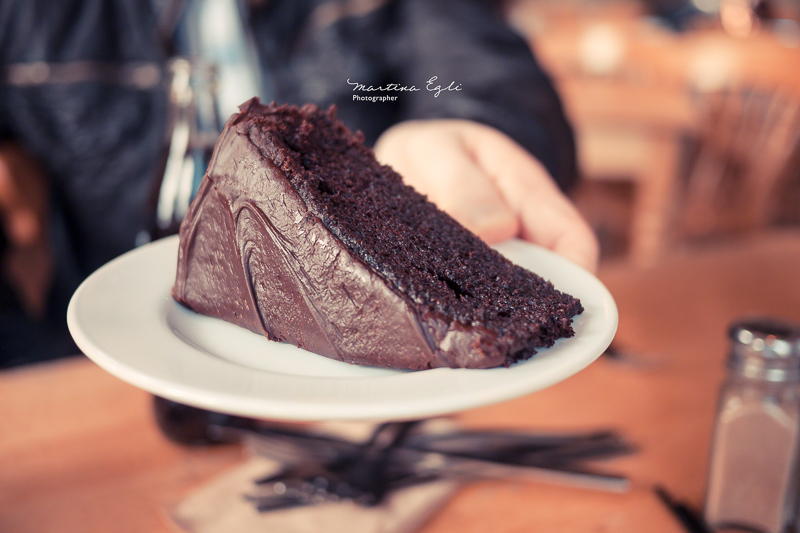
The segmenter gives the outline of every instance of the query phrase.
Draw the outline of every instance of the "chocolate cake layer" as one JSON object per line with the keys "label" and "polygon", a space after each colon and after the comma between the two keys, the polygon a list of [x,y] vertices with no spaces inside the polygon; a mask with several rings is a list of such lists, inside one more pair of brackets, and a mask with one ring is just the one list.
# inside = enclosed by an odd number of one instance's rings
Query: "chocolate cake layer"
{"label": "chocolate cake layer", "polygon": [[388,167],[380,165],[362,139],[336,119],[333,109],[325,112],[315,107],[266,106],[253,99],[227,122],[200,188],[181,227],[178,267],[173,297],[191,310],[230,321],[274,340],[288,342],[327,357],[360,364],[409,369],[444,367],[487,368],[512,364],[572,333],[572,317],[583,310],[578,300],[559,291],[538,276],[509,262],[407,185]]}

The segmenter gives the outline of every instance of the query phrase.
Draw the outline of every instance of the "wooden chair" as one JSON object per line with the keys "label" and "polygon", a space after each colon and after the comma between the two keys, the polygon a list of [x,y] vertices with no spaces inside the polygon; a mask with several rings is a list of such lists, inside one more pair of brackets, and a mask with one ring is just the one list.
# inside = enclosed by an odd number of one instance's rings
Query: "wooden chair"
{"label": "wooden chair", "polygon": [[682,195],[679,199],[678,226],[681,238],[689,238],[757,231],[765,228],[775,221],[780,200],[780,191],[792,167],[798,163],[793,159],[800,146],[800,100],[798,96],[766,88],[745,86],[697,96],[702,119],[696,142],[696,153],[691,159]]}
{"label": "wooden chair", "polygon": [[[769,27],[759,28],[746,37],[733,37],[714,24],[682,33],[667,32],[642,15],[640,2],[625,0],[609,2],[546,0],[511,0],[508,17],[530,40],[535,52],[554,79],[577,134],[580,164],[586,183],[596,186],[623,184],[633,192],[626,199],[630,213],[625,236],[629,244],[626,259],[643,266],[653,266],[686,238],[761,227],[773,221],[777,201],[793,197],[800,204],[800,194],[786,194],[800,189],[800,171],[794,182],[787,178],[792,168],[800,168],[798,109],[800,97],[800,48],[788,46]],[[598,220],[590,220],[597,228],[611,217],[591,203],[591,196],[587,203]],[[800,212],[799,204],[786,210]],[[600,70],[592,61],[600,57]]]}

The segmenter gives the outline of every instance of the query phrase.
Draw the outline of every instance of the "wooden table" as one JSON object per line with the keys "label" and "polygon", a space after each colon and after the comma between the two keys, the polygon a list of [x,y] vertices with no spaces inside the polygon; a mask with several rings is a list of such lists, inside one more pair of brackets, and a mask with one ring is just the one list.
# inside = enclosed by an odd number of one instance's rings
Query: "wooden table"
{"label": "wooden table", "polygon": [[[459,414],[458,419],[465,426],[549,430],[616,429],[640,448],[638,453],[600,466],[628,474],[635,485],[629,493],[617,494],[561,486],[510,481],[479,482],[462,489],[424,528],[422,533],[515,532],[539,531],[678,532],[683,530],[653,494],[652,486],[662,484],[674,495],[698,507],[702,505],[712,423],[727,341],[725,332],[730,321],[745,314],[765,313],[800,322],[800,233],[788,233],[711,247],[674,257],[647,271],[620,265],[603,265],[600,275],[617,300],[621,315],[617,343],[632,354],[622,361],[603,358],[575,376],[555,386],[516,400]],[[83,357],[0,373],[0,532],[7,533],[175,532],[165,512],[191,490],[244,459],[237,445],[211,449],[183,448],[164,440],[152,420],[149,395],[115,379]]]}

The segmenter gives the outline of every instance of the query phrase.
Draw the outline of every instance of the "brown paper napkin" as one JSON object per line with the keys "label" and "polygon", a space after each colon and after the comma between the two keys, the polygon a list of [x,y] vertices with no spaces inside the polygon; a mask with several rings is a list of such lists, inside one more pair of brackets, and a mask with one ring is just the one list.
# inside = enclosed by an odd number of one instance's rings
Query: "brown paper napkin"
{"label": "brown paper napkin", "polygon": [[374,507],[364,507],[349,501],[330,503],[259,513],[253,503],[246,500],[245,495],[255,493],[253,480],[278,471],[279,465],[269,459],[254,457],[243,464],[225,473],[191,494],[171,512],[172,518],[181,528],[192,533],[251,533],[316,533],[320,531],[358,533],[410,533],[416,530],[449,499],[458,487],[458,483],[454,481],[437,481],[403,489],[390,494],[382,504]]}
{"label": "brown paper napkin", "polygon": [[[382,504],[372,507],[364,507],[349,501],[333,502],[260,513],[246,497],[256,493],[255,480],[278,472],[281,467],[279,463],[264,457],[254,456],[242,464],[224,473],[188,496],[169,513],[179,527],[190,533],[317,533],[322,530],[331,533],[409,533],[415,531],[453,495],[460,485],[459,481],[449,480],[435,481],[398,490],[389,495]],[[368,427],[346,427],[346,432],[368,433]]]}

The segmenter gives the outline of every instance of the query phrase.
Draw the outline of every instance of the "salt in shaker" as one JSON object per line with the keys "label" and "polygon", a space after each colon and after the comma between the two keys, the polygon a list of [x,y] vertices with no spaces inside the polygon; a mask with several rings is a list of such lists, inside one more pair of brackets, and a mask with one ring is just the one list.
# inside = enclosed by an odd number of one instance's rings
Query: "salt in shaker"
{"label": "salt in shaker", "polygon": [[798,489],[798,446],[800,430],[800,327],[770,319],[749,319],[735,323],[730,330],[731,347],[727,364],[729,374],[721,389],[710,464],[705,512],[705,519],[711,527],[720,530],[778,533],[792,532]]}

